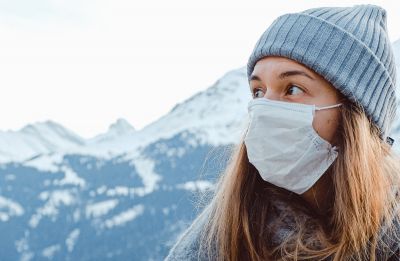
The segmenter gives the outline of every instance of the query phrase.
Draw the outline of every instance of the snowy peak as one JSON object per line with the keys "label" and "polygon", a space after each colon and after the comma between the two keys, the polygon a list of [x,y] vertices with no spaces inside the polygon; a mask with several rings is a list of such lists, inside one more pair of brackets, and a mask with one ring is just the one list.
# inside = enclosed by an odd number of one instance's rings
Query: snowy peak
{"label": "snowy peak", "polygon": [[117,122],[110,125],[108,133],[112,133],[118,135],[124,135],[129,133],[136,132],[136,131],[133,126],[128,123],[125,119],[121,118],[120,118],[116,121]]}
{"label": "snowy peak", "polygon": [[237,142],[240,138],[247,122],[247,105],[252,96],[250,92],[246,74],[246,67],[242,67],[231,71],[227,73],[217,81],[214,85],[184,101],[167,114],[139,131],[135,131],[131,125],[122,119],[111,125],[108,132],[87,140],[87,145],[81,148],[77,147],[65,153],[85,154],[109,159],[118,155],[127,154],[126,158],[140,156],[140,151],[148,145],[161,139],[170,139],[177,135],[182,135],[187,142],[194,146],[198,144],[215,146],[232,144]]}
{"label": "snowy peak", "polygon": [[138,134],[139,139],[137,143],[154,141],[161,138],[169,138],[181,132],[189,132],[195,134],[203,142],[214,145],[226,144],[230,144],[237,141],[236,131],[243,122],[247,115],[247,105],[251,97],[247,80],[246,71],[246,66],[238,69],[230,71],[218,80],[215,84],[204,91],[195,95],[181,104],[177,105],[171,112],[143,129]]}
{"label": "snowy peak", "polygon": [[[169,139],[179,134],[194,134],[188,136],[196,142],[213,146],[231,144],[238,141],[247,122],[247,105],[251,98],[246,72],[246,66],[227,73],[212,86],[179,104],[170,112],[151,124],[137,132],[125,119],[120,118],[114,123],[110,125],[108,131],[89,139],[83,139],[71,131],[54,122],[50,121],[29,125],[17,132],[0,132],[0,163],[6,161],[15,161],[19,162],[41,154],[47,154],[59,151],[66,154],[71,153],[86,155],[102,156],[106,158],[117,155],[121,155],[125,153],[135,155],[140,153],[140,149],[160,139]],[[400,39],[392,44],[397,64],[398,75],[400,75]],[[397,133],[392,133],[395,140],[400,141],[400,121],[398,116],[392,128]],[[400,85],[400,77],[396,85]]]}
{"label": "snowy peak", "polygon": [[57,123],[50,120],[43,122],[38,122],[34,124],[30,124],[26,126],[19,131],[18,132],[22,134],[28,135],[44,142],[44,144],[47,144],[49,149],[66,148],[70,147],[74,145],[78,145],[80,146],[85,145],[85,140],[72,131]]}
{"label": "snowy peak", "polygon": [[119,137],[127,135],[131,135],[136,133],[136,131],[132,125],[128,123],[125,119],[121,118],[118,118],[116,122],[110,125],[108,132],[101,134],[100,134],[89,140],[89,143],[93,144],[97,144],[112,140]]}
{"label": "snowy peak", "polygon": [[28,125],[18,131],[0,132],[0,162],[19,161],[23,161],[41,154],[47,154],[64,151],[72,148],[84,146],[86,144],[85,140],[70,130],[52,121],[47,121]]}

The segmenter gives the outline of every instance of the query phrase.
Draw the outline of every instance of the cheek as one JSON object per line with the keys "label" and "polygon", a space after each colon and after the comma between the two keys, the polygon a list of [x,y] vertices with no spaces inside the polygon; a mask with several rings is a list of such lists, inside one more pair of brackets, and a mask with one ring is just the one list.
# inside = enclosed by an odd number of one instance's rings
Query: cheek
{"label": "cheek", "polygon": [[312,124],[314,129],[321,138],[331,143],[332,143],[334,136],[339,124],[339,110],[337,109],[333,111],[317,111]]}

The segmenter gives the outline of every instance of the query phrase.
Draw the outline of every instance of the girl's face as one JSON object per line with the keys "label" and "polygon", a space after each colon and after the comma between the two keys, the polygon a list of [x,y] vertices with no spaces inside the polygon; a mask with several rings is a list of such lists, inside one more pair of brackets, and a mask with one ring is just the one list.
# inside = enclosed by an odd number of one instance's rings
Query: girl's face
{"label": "girl's face", "polygon": [[[278,101],[299,103],[311,105],[318,107],[322,107],[334,105],[340,103],[338,93],[335,87],[321,76],[305,66],[291,59],[280,57],[265,57],[257,62],[250,78],[250,88],[254,98],[265,98]],[[320,137],[329,142],[332,143],[334,136],[339,124],[340,114],[338,107],[333,108],[314,112],[316,113],[312,124],[314,129]]]}

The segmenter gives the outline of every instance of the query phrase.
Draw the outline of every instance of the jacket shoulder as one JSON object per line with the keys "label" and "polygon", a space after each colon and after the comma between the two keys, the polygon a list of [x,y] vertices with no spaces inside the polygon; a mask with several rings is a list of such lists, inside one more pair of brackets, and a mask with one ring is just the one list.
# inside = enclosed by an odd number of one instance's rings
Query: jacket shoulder
{"label": "jacket shoulder", "polygon": [[200,252],[200,240],[202,231],[207,221],[211,211],[211,204],[209,204],[203,211],[194,221],[191,226],[187,229],[170,251],[168,256],[166,257],[165,261],[195,261],[206,260],[207,254]]}

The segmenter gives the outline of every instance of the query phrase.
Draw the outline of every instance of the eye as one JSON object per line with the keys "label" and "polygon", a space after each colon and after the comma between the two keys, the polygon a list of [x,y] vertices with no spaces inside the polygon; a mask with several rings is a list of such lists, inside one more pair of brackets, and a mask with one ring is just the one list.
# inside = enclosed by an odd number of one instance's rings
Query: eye
{"label": "eye", "polygon": [[265,94],[261,89],[254,89],[253,92],[253,98],[255,99],[259,98],[263,98]]}
{"label": "eye", "polygon": [[295,95],[300,94],[305,92],[300,88],[296,86],[292,85],[291,85],[287,92],[288,95]]}

